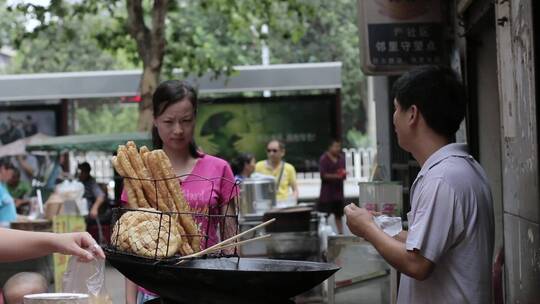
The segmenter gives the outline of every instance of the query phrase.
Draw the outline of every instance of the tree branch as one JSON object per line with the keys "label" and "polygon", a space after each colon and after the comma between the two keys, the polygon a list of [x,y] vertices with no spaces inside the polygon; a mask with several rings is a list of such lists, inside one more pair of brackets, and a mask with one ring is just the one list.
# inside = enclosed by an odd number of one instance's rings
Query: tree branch
{"label": "tree branch", "polygon": [[128,15],[128,20],[127,20],[129,32],[130,34],[136,42],[138,52],[144,64],[148,64],[150,60],[151,50],[150,51],[151,43],[150,31],[145,24],[144,19],[144,10],[142,6],[142,0],[127,0],[126,3]]}
{"label": "tree branch", "polygon": [[154,3],[152,13],[151,45],[151,59],[150,63],[151,68],[160,70],[161,67],[165,50],[166,43],[165,30],[165,21],[167,13],[169,0],[155,0]]}

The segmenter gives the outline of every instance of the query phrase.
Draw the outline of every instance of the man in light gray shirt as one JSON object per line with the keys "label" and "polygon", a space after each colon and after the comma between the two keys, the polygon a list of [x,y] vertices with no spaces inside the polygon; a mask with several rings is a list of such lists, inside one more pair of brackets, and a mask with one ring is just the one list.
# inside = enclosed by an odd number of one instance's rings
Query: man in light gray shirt
{"label": "man in light gray shirt", "polygon": [[402,273],[397,303],[491,303],[491,270],[494,238],[492,198],[486,175],[480,165],[467,153],[465,145],[451,143],[464,117],[465,109],[463,89],[456,76],[450,69],[436,66],[426,66],[414,69],[405,74],[394,84],[395,110],[393,119],[399,145],[412,154],[422,167],[410,190],[411,210],[408,214],[409,230],[391,238],[376,226],[369,211],[352,205],[346,206],[347,224],[353,233],[368,240],[390,264]]}

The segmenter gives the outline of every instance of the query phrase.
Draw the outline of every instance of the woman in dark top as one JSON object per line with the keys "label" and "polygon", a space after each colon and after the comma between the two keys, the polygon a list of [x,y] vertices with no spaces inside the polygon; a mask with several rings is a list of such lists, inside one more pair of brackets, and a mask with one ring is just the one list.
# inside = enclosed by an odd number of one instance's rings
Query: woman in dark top
{"label": "woman in dark top", "polygon": [[339,234],[343,234],[343,224],[342,220],[344,204],[343,182],[346,177],[345,163],[345,159],[341,151],[341,142],[338,140],[333,140],[330,144],[328,149],[320,158],[319,165],[321,180],[322,180],[321,185],[320,196],[317,205],[317,210],[327,214],[327,218],[330,214],[334,214],[337,229]]}

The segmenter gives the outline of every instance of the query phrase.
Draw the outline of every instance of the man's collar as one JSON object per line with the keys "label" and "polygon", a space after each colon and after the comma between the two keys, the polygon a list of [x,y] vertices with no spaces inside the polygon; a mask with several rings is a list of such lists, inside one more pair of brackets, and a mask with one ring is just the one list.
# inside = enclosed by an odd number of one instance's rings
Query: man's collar
{"label": "man's collar", "polygon": [[[275,169],[272,165],[271,161],[268,158],[266,161],[266,167],[273,170]],[[283,160],[281,160],[276,168],[279,168],[283,162]]]}
{"label": "man's collar", "polygon": [[455,143],[445,145],[431,155],[426,161],[419,172],[418,176],[422,176],[433,167],[438,164],[445,159],[453,156],[460,157],[472,157],[468,152],[467,144]]}

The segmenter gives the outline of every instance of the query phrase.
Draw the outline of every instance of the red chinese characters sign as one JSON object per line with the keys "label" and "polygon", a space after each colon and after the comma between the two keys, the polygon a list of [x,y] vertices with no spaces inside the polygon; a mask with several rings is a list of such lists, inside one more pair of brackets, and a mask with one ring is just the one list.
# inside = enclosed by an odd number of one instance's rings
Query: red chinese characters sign
{"label": "red chinese characters sign", "polygon": [[440,0],[359,0],[359,23],[362,59],[362,69],[364,73],[369,75],[386,74],[395,74],[400,73],[415,65],[433,64],[444,63],[444,28],[441,22],[442,18],[441,4]]}

